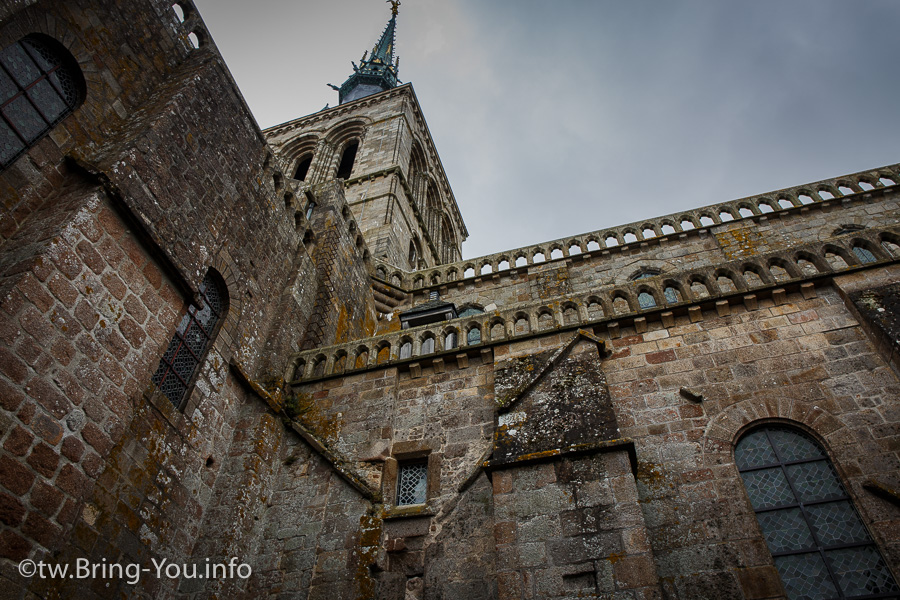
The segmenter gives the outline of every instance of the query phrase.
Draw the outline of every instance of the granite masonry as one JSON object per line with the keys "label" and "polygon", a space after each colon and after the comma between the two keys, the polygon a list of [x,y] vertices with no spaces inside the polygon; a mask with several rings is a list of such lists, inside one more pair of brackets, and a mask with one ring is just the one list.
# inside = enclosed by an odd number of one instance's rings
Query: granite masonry
{"label": "granite masonry", "polygon": [[[341,104],[261,132],[190,0],[13,0],[0,9],[0,598],[542,599],[897,598],[900,589],[900,164],[888,166],[466,260],[459,247],[468,234],[411,84],[398,84],[393,45],[398,3],[375,47],[340,89]],[[152,569],[134,580],[120,573],[87,577],[22,575],[25,559],[49,566],[136,564]],[[193,577],[235,559],[252,573]],[[179,566],[179,576],[155,576],[152,567],[163,560]]]}

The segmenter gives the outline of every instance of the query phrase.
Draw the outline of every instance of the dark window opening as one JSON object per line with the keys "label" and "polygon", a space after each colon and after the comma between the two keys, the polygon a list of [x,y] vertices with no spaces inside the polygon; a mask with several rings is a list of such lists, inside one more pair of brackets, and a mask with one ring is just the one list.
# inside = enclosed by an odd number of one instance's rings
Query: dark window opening
{"label": "dark window opening", "polygon": [[862,225],[852,224],[844,224],[833,232],[833,236],[843,235],[848,233],[860,231],[866,228]]}
{"label": "dark window opening", "polygon": [[336,177],[344,179],[349,179],[351,175],[357,153],[359,143],[355,141],[349,144],[344,150],[340,161]]}
{"label": "dark window opening", "polygon": [[305,181],[307,175],[312,161],[312,155],[307,155],[300,160],[298,164],[295,172],[294,179],[301,181]]}
{"label": "dark window opening", "polygon": [[85,95],[85,85],[83,75],[74,57],[60,44],[51,38],[40,35],[30,35],[0,51],[0,170],[7,166],[49,132],[51,128],[70,114],[83,102]]}
{"label": "dark window opening", "polygon": [[176,330],[164,355],[152,379],[161,393],[167,397],[177,408],[181,408],[196,372],[216,332],[216,328],[227,309],[227,294],[215,281],[212,273],[208,273],[200,286],[200,307],[191,304]]}
{"label": "dark window opening", "polygon": [[735,449],[735,461],[767,544],[789,598],[820,599],[845,598],[895,598],[900,590],[853,505],[825,452],[815,440],[799,431],[785,427],[770,426],[754,430],[739,441]]}

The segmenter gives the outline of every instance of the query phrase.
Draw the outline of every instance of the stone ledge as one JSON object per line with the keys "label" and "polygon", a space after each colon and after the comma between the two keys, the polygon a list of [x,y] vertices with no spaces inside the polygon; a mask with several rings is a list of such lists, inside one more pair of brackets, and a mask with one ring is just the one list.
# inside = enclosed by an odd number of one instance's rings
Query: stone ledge
{"label": "stone ledge", "polygon": [[606,452],[627,450],[633,474],[637,476],[637,461],[635,445],[632,439],[628,438],[615,439],[576,445],[539,452],[522,455],[509,459],[502,459],[485,461],[481,466],[488,472],[532,464],[552,461],[562,458],[574,457]]}

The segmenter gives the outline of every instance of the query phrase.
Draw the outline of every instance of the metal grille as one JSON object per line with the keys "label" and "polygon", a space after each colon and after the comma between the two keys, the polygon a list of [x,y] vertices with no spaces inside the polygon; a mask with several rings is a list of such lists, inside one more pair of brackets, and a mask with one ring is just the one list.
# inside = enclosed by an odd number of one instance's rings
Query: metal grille
{"label": "metal grille", "polygon": [[789,598],[808,600],[840,598],[895,598],[900,590],[851,503],[834,469],[819,444],[803,433],[785,427],[767,427],[756,430],[742,438],[735,449],[735,460]]}
{"label": "metal grille", "polygon": [[224,297],[215,283],[211,274],[207,274],[200,287],[201,307],[190,305],[176,330],[152,380],[158,388],[176,407],[180,408],[194,374],[211,339],[224,307]]}
{"label": "metal grille", "polygon": [[6,167],[54,126],[77,107],[80,101],[80,72],[75,72],[76,67],[70,67],[62,55],[42,40],[32,37],[26,37],[0,51],[0,168]]}
{"label": "metal grille", "polygon": [[402,464],[399,469],[398,482],[397,505],[425,504],[426,500],[427,468],[426,463]]}

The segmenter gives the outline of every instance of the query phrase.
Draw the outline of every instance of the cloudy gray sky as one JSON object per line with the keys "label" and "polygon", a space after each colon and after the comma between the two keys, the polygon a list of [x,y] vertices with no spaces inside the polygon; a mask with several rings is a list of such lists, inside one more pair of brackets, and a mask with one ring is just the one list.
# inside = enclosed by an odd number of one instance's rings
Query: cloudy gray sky
{"label": "cloudy gray sky", "polygon": [[[880,166],[900,161],[899,3],[893,0],[454,0],[403,0],[398,18],[397,44],[402,82],[412,81],[470,233],[462,253],[471,257]],[[261,127],[269,127],[337,103],[337,94],[324,84],[341,84],[351,72],[350,63],[375,44],[390,16],[389,5],[381,0],[194,0]]]}

